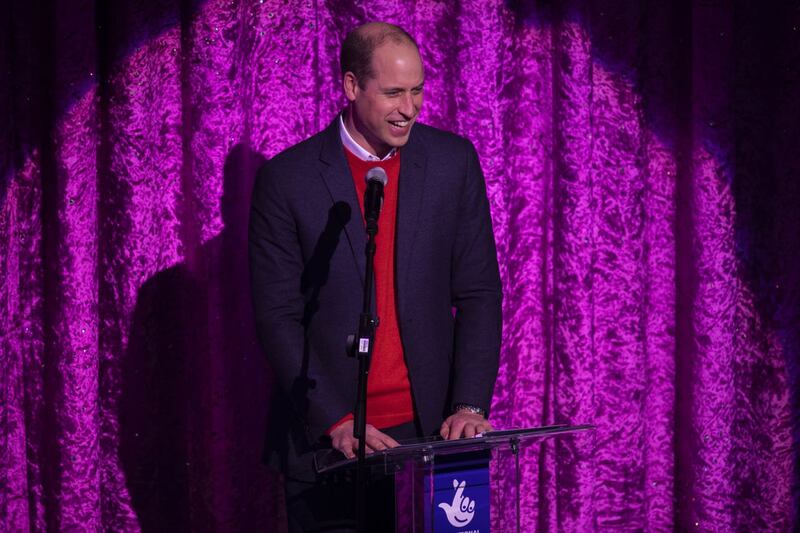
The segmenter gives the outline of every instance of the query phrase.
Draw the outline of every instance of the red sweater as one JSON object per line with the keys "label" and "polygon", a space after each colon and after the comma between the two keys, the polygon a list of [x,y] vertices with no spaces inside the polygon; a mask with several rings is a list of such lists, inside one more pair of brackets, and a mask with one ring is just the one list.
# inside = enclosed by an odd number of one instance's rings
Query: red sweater
{"label": "red sweater", "polygon": [[[346,149],[345,153],[351,170],[363,218],[363,201],[366,184],[364,177],[369,169],[380,165],[387,173],[388,181],[384,189],[384,199],[379,221],[379,231],[376,236],[375,279],[376,309],[380,321],[376,332],[367,387],[367,422],[378,428],[386,428],[413,421],[413,405],[410,384],[400,336],[396,309],[394,255],[400,157],[400,151],[386,161],[363,161]],[[349,414],[334,425],[329,431],[353,417]]]}

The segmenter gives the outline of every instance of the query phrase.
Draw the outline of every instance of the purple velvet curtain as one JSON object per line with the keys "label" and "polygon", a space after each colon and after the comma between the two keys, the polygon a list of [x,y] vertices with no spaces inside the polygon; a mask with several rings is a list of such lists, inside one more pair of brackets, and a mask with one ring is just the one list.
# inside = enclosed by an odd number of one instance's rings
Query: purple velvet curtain
{"label": "purple velvet curtain", "polygon": [[[0,306],[0,530],[283,530],[285,519],[279,478],[259,463],[274,383],[255,341],[249,299],[245,236],[252,175],[260,162],[326,126],[344,104],[338,86],[338,46],[347,29],[368,19],[398,22],[418,38],[426,69],[424,122],[465,135],[477,145],[486,175],[505,291],[503,353],[491,419],[499,428],[564,423],[596,423],[596,431],[524,449],[522,523],[524,531],[624,530],[787,531],[798,527],[800,260],[800,9],[795,1],[768,8],[745,2],[331,0],[175,1],[29,1],[3,6],[0,34]],[[514,508],[501,502],[513,493],[510,458],[501,455],[493,468],[495,531],[512,531]]]}

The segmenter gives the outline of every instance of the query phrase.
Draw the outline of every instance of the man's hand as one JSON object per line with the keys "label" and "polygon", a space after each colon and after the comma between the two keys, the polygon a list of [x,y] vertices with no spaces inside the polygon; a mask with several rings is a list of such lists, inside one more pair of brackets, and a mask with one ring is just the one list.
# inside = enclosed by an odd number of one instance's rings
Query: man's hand
{"label": "man's hand", "polygon": [[[333,448],[341,452],[349,459],[354,458],[358,450],[359,440],[353,437],[354,420],[348,420],[340,425],[330,432]],[[366,424],[366,437],[365,446],[367,454],[377,451],[397,447],[399,443],[386,434],[380,431],[370,424]]]}
{"label": "man's hand", "polygon": [[473,437],[477,434],[492,430],[492,427],[488,420],[479,414],[467,410],[463,410],[455,413],[447,418],[443,423],[440,429],[440,434],[444,440],[456,440],[463,436],[468,438]]}

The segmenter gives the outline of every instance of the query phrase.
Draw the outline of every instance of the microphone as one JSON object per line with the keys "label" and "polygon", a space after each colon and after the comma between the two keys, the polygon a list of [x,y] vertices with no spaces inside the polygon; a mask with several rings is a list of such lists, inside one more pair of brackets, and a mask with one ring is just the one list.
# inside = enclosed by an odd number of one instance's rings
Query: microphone
{"label": "microphone", "polygon": [[388,177],[384,169],[380,167],[372,167],[366,174],[365,178],[367,186],[364,197],[364,215],[368,231],[377,232],[377,221],[381,210],[384,193],[384,187],[388,181]]}

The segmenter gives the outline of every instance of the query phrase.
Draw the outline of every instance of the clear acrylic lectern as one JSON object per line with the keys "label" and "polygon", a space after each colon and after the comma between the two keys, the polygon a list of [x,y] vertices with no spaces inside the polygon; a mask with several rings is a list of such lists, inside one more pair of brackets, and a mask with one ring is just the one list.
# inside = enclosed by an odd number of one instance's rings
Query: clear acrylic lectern
{"label": "clear acrylic lectern", "polygon": [[[520,516],[520,447],[545,439],[568,435],[594,429],[592,425],[555,425],[541,427],[487,432],[479,437],[447,441],[437,437],[404,442],[398,447],[373,453],[367,457],[367,468],[395,477],[395,519],[397,532],[431,533],[452,532],[469,533],[473,532],[488,533],[491,529],[489,464],[494,451],[511,450],[515,465],[515,507],[517,528],[519,532]],[[348,460],[337,451],[323,451],[315,456],[317,471],[322,474],[356,469],[356,459]]]}

